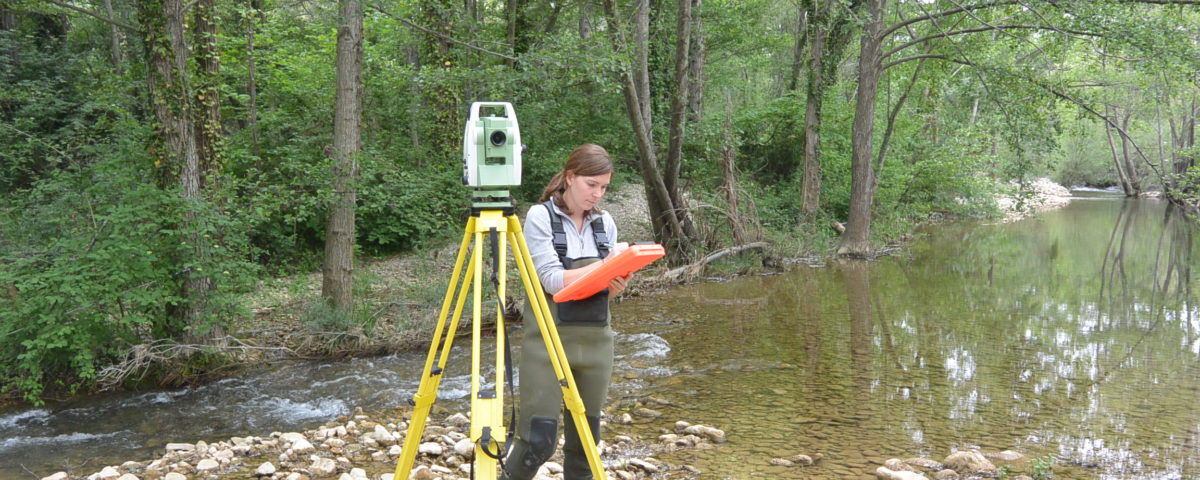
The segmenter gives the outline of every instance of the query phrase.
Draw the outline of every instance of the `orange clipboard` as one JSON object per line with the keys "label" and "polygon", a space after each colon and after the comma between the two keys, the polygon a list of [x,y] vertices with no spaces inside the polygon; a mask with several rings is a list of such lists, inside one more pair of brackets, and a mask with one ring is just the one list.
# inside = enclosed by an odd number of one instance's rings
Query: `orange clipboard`
{"label": "orange clipboard", "polygon": [[619,276],[626,276],[640,269],[665,255],[664,247],[658,244],[634,244],[616,256],[605,261],[602,266],[576,280],[553,296],[553,300],[557,303],[587,298],[608,287],[611,280]]}

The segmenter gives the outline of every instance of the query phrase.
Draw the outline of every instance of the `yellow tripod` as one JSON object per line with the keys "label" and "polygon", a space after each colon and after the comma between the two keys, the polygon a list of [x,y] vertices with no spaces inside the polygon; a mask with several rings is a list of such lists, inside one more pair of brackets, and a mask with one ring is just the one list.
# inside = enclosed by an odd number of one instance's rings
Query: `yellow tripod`
{"label": "yellow tripod", "polygon": [[[478,210],[468,220],[456,259],[452,276],[445,295],[419,387],[412,401],[414,409],[395,473],[396,480],[409,478],[429,413],[434,403],[469,289],[472,293],[471,425],[469,436],[475,447],[472,477],[478,480],[493,480],[497,478],[497,463],[504,455],[508,433],[503,422],[503,379],[501,375],[505,362],[501,346],[506,341],[502,307],[498,305],[496,314],[495,389],[481,392],[480,373],[480,342],[482,330],[483,247],[485,233],[490,237],[498,300],[498,304],[505,298],[506,245],[511,245],[520,276],[561,388],[564,402],[574,421],[595,479],[607,479],[586,417],[584,404],[578,392],[542,287],[538,278],[517,217],[510,209],[506,216],[503,210]],[[457,289],[457,299],[447,328],[447,317]],[[469,264],[463,268],[469,248],[471,252]],[[468,273],[472,283],[468,289]]]}

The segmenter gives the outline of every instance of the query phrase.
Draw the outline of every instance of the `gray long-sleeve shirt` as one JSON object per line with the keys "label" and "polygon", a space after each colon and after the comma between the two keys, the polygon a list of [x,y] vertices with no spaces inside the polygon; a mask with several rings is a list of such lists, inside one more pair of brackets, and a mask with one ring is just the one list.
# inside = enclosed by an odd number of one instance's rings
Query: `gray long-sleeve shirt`
{"label": "gray long-sleeve shirt", "polygon": [[[552,295],[563,289],[563,266],[554,248],[552,227],[548,212],[544,204],[538,204],[531,207],[527,213],[523,227],[523,232],[538,276],[545,292]],[[597,216],[593,214],[585,217],[582,231],[576,228],[574,221],[555,205],[552,209],[562,222],[567,241],[567,258],[598,256],[598,252],[591,223]],[[614,220],[607,211],[602,211],[603,222],[609,245],[615,245],[617,241],[617,228]]]}

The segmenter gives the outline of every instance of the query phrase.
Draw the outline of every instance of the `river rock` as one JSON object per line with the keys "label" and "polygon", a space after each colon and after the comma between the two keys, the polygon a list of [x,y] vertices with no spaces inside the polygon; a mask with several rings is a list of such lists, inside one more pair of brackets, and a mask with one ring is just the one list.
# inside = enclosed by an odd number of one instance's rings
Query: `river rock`
{"label": "river rock", "polygon": [[884,462],[884,467],[894,471],[901,471],[918,472],[918,470],[899,459],[893,458],[888,460]]}
{"label": "river rock", "polygon": [[775,466],[781,466],[790,467],[796,465],[791,461],[786,459],[780,458],[772,458],[769,463]]}
{"label": "river rock", "polygon": [[996,467],[981,454],[977,451],[960,451],[952,454],[946,458],[943,462],[946,468],[953,470],[961,474],[970,474],[986,476],[993,476],[996,472]]}
{"label": "river rock", "polygon": [[97,474],[96,478],[99,480],[109,480],[118,478],[121,474],[117,469],[111,466],[106,466]]}
{"label": "river rock", "polygon": [[724,443],[726,440],[726,435],[724,431],[716,428],[703,425],[694,425],[687,427],[684,431],[684,433],[696,435],[707,439],[716,443]]}
{"label": "river rock", "polygon": [[360,468],[353,468],[350,472],[350,477],[354,480],[367,480],[368,477],[364,469]]}
{"label": "river rock", "polygon": [[323,477],[331,475],[337,471],[337,463],[332,459],[324,457],[313,457],[313,463],[309,466],[309,470],[314,477]]}
{"label": "river rock", "polygon": [[651,418],[659,418],[662,416],[662,412],[647,408],[643,407],[635,410],[634,413],[639,416]]}
{"label": "river rock", "polygon": [[1001,452],[983,453],[984,457],[991,459],[1012,462],[1024,458],[1024,454],[1010,450],[1006,450]]}
{"label": "river rock", "polygon": [[427,442],[419,445],[417,453],[428,456],[440,456],[444,453],[444,449],[440,443],[432,442]]}
{"label": "river rock", "polygon": [[131,473],[125,473],[118,478],[118,480],[140,480],[139,477]]}
{"label": "river rock", "polygon": [[208,458],[206,458],[199,461],[196,466],[197,471],[201,472],[205,472],[209,471],[214,470],[220,467],[220,463],[216,460]]}
{"label": "river rock", "polygon": [[395,436],[384,427],[380,425],[376,425],[370,435],[379,443],[382,445],[389,446],[395,444],[396,440]]}
{"label": "river rock", "polygon": [[910,458],[904,461],[908,465],[915,467],[933,471],[939,471],[943,469],[943,465],[940,463],[931,459],[915,457],[916,458]]}
{"label": "river rock", "polygon": [[314,451],[316,449],[303,434],[291,432],[283,434],[280,438],[289,443],[290,445],[290,449],[295,453],[306,453]]}
{"label": "river rock", "polygon": [[180,473],[176,472],[170,472],[163,476],[163,480],[187,480],[186,476]]}
{"label": "river rock", "polygon": [[878,467],[875,473],[877,478],[881,480],[929,480],[923,475],[915,472],[905,471],[894,471],[885,467]]}
{"label": "river rock", "polygon": [[469,439],[465,438],[455,443],[453,448],[456,454],[468,459],[473,458],[475,448],[475,444]]}
{"label": "river rock", "polygon": [[815,458],[807,455],[799,454],[786,459],[799,466],[809,466],[814,464],[816,460]]}
{"label": "river rock", "polygon": [[402,454],[403,448],[399,445],[394,445],[388,449],[388,455],[393,457],[397,457]]}
{"label": "river rock", "polygon": [[470,426],[470,419],[465,415],[461,413],[456,413],[446,418],[446,424],[462,428]]}
{"label": "river rock", "polygon": [[271,476],[276,473],[277,469],[271,462],[265,462],[257,468],[255,472],[257,476]]}
{"label": "river rock", "polygon": [[935,479],[940,480],[957,480],[961,477],[956,471],[949,469],[944,469],[939,471],[934,475]]}
{"label": "river rock", "polygon": [[653,464],[648,461],[641,459],[633,458],[628,460],[627,464],[630,466],[635,467],[644,471],[651,474],[657,473],[660,470],[659,467]]}
{"label": "river rock", "polygon": [[43,478],[40,480],[68,480],[69,476],[68,472],[58,472],[54,474]]}
{"label": "river rock", "polygon": [[684,432],[687,428],[691,426],[690,422],[682,421],[677,421],[675,424],[675,431],[680,433]]}

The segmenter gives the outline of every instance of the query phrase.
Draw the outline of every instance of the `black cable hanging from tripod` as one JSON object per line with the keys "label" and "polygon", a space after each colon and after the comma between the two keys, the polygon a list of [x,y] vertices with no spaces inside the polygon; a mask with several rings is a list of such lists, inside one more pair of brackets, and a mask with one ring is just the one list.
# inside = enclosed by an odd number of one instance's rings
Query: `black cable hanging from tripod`
{"label": "black cable hanging from tripod", "polygon": [[[480,440],[481,446],[481,451],[490,457],[497,460],[502,471],[506,471],[504,463],[504,459],[514,440],[517,421],[516,412],[516,400],[513,389],[514,372],[511,349],[509,345],[507,323],[503,325],[504,333],[502,343],[498,334],[498,348],[504,348],[506,384],[510,400],[510,427],[507,432],[503,446],[496,453],[492,453],[487,447],[491,442],[490,427],[484,427]],[[498,312],[502,318],[507,309],[507,305],[504,298],[500,293],[499,262],[501,254],[497,229],[493,226],[489,231],[489,238],[492,256],[492,264],[491,279],[497,299]],[[472,469],[472,479],[476,469]]]}

